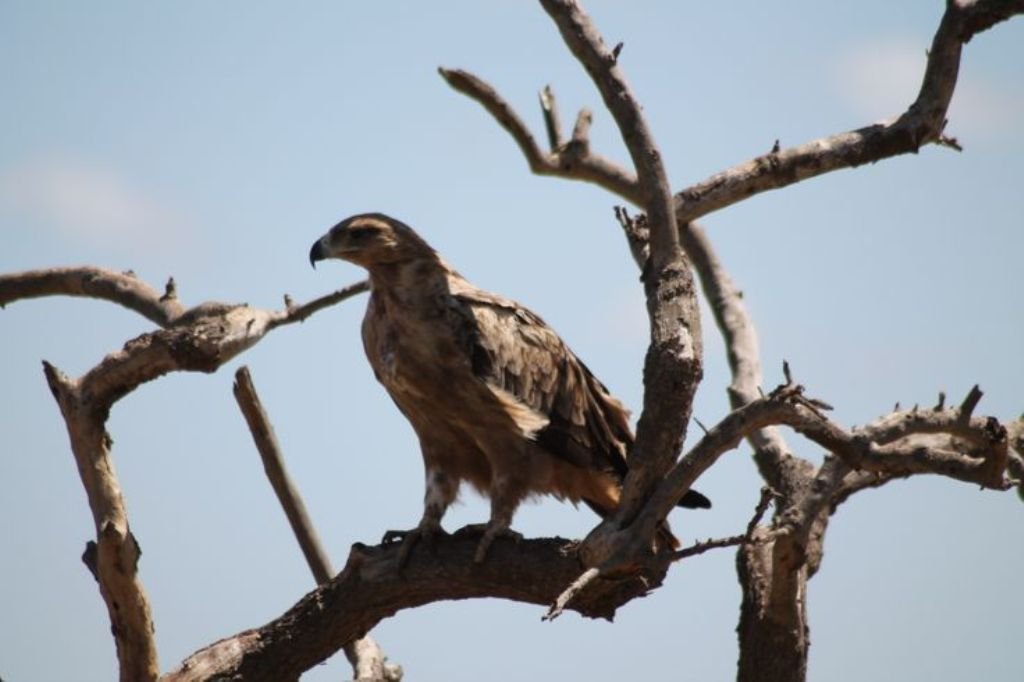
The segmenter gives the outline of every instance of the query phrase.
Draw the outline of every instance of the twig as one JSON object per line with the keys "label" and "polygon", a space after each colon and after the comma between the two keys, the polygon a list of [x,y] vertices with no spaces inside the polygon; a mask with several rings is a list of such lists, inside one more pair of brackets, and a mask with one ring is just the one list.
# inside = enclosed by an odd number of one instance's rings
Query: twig
{"label": "twig", "polygon": [[763,485],[758,503],[755,508],[755,511],[746,528],[745,537],[748,541],[753,538],[754,533],[757,527],[774,498],[778,497],[779,493],[768,486]]}
{"label": "twig", "polygon": [[711,550],[751,543],[755,541],[754,534],[756,529],[772,500],[779,494],[767,486],[761,488],[760,496],[753,515],[747,525],[744,534],[717,539],[711,539],[693,544],[689,547],[674,552],[671,556],[671,561],[677,561],[704,553]]}
{"label": "twig", "polygon": [[540,93],[539,98],[548,138],[550,152],[555,155],[563,143],[560,118],[557,107],[557,101],[553,90],[550,85],[546,85]]}
{"label": "twig", "polygon": [[969,420],[978,404],[983,396],[983,393],[978,385],[974,385],[962,402],[959,408],[959,414],[962,420]]}
{"label": "twig", "polygon": [[748,541],[747,535],[736,535],[724,538],[712,539],[695,543],[688,547],[674,552],[670,557],[672,562],[699,555],[711,550],[741,545]]}
{"label": "twig", "polygon": [[296,305],[290,302],[290,296],[286,301],[286,309],[272,320],[269,325],[271,329],[284,325],[299,322],[303,322],[312,315],[322,310],[369,290],[369,283],[366,279],[349,285],[329,294],[320,297],[301,305]]}
{"label": "twig", "polygon": [[562,614],[565,608],[573,598],[581,592],[593,581],[600,575],[600,571],[597,567],[592,567],[583,572],[566,590],[562,592],[550,607],[548,611],[542,618],[543,621],[549,621],[553,620]]}

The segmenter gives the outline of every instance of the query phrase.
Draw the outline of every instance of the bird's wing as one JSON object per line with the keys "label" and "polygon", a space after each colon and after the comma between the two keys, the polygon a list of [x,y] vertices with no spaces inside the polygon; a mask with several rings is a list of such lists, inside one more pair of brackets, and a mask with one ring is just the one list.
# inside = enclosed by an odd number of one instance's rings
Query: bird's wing
{"label": "bird's wing", "polygon": [[472,316],[470,337],[465,348],[472,353],[473,372],[499,396],[506,395],[542,418],[534,435],[538,444],[552,454],[582,468],[610,473],[621,479],[627,471],[626,454],[632,443],[633,437],[628,423],[629,413],[540,317],[511,300],[477,289],[462,280],[452,287],[451,294]]}

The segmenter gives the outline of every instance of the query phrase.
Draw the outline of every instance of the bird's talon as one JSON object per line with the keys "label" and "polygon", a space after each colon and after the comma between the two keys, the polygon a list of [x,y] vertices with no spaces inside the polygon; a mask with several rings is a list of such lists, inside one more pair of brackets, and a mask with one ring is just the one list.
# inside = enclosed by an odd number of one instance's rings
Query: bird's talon
{"label": "bird's talon", "polygon": [[495,539],[502,537],[508,538],[518,544],[524,539],[522,534],[508,528],[500,529],[485,527],[484,535],[477,546],[474,556],[474,563],[482,563],[485,559],[490,547]]}

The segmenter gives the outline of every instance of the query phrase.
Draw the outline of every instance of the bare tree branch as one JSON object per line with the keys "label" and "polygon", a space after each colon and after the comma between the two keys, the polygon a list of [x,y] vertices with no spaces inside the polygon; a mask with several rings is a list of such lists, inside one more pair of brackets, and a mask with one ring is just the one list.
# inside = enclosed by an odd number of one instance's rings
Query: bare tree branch
{"label": "bare tree branch", "polygon": [[67,268],[51,268],[0,275],[0,308],[17,301],[37,297],[61,295],[93,298],[113,302],[137,312],[163,328],[191,324],[200,318],[223,315],[235,310],[247,309],[252,311],[253,323],[264,333],[276,327],[303,321],[313,314],[353,296],[368,291],[368,281],[358,282],[301,305],[294,305],[288,297],[285,311],[269,311],[250,308],[244,304],[235,304],[211,301],[186,309],[177,298],[175,280],[170,277],[163,295],[131,272],[123,273],[91,266]]}
{"label": "bare tree branch", "polygon": [[542,619],[548,621],[553,620],[562,614],[570,601],[588,586],[592,582],[600,576],[600,570],[594,566],[585,571],[564,590],[557,598],[551,606],[546,614]]}
{"label": "bare tree branch", "polygon": [[[725,344],[727,358],[732,374],[732,381],[728,389],[730,404],[736,410],[760,397],[759,388],[763,383],[759,346],[756,331],[739,293],[717,256],[703,229],[695,223],[681,225],[680,232],[681,241],[698,275],[704,294]],[[785,478],[782,471],[783,463],[789,450],[782,436],[777,429],[770,427],[749,433],[748,440],[755,451],[755,460],[762,476],[769,486],[781,490],[785,488]]]}
{"label": "bare tree branch", "polygon": [[313,314],[343,301],[356,295],[369,291],[369,283],[366,279],[298,306],[292,304],[290,297],[286,297],[286,311],[282,314],[273,318],[269,323],[269,328],[272,329],[278,326],[304,321]]}
{"label": "bare tree branch", "polygon": [[[283,456],[271,423],[255,389],[248,367],[244,366],[236,371],[233,393],[251,432],[264,466],[265,473],[288,519],[290,525],[318,585],[329,582],[334,573],[327,555],[321,544],[298,491],[286,470]],[[368,635],[344,645],[345,654],[353,668],[355,680],[400,680],[402,676],[401,666],[387,664],[382,650],[373,638]]]}
{"label": "bare tree branch", "polygon": [[211,372],[261,339],[271,328],[303,320],[317,310],[364,290],[356,285],[303,306],[279,312],[260,310],[248,306],[208,302],[183,311],[170,281],[163,296],[133,276],[96,268],[69,268],[18,273],[0,278],[0,295],[5,303],[26,298],[58,294],[94,297],[119,303],[166,327],[132,339],[77,380],[70,379],[52,365],[44,361],[46,379],[64,417],[74,455],[96,527],[96,541],[89,544],[83,558],[98,583],[109,613],[118,656],[121,681],[156,680],[159,670],[150,607],[138,574],[139,546],[129,527],[126,510],[110,452],[111,440],[104,427],[112,405],[140,385],[175,370]]}
{"label": "bare tree branch", "polygon": [[164,296],[130,272],[122,273],[107,269],[89,266],[80,267],[51,268],[0,275],[0,308],[12,302],[24,299],[57,295],[81,296],[111,301],[137,312],[161,327],[169,327],[184,311],[183,306],[173,296]]}
{"label": "bare tree branch", "polygon": [[[588,136],[590,114],[585,110],[581,111],[572,138],[568,144],[562,145],[560,139],[560,127],[554,107],[549,108],[544,102],[554,102],[554,92],[548,87],[542,92],[542,107],[548,131],[549,142],[554,137],[559,139],[559,146],[548,153],[543,152],[521,118],[493,87],[478,77],[464,70],[439,68],[439,73],[452,88],[480,103],[515,140],[533,173],[590,182],[637,203],[641,203],[636,176],[632,173],[604,157],[591,153]],[[588,121],[584,127],[579,124],[582,120]]]}
{"label": "bare tree branch", "polygon": [[262,461],[266,475],[283,509],[304,556],[317,584],[322,584],[330,580],[334,573],[327,555],[322,546],[299,493],[286,469],[283,456],[273,428],[256,391],[248,367],[244,365],[236,371],[233,393],[251,433]]}
{"label": "bare tree branch", "polygon": [[766,486],[762,488],[760,497],[754,512],[743,534],[728,537],[697,542],[690,546],[675,552],[671,555],[671,560],[676,561],[699,555],[711,550],[735,546],[756,541],[763,541],[764,537],[755,541],[755,534],[759,524],[772,500],[778,493]]}
{"label": "bare tree branch", "polygon": [[950,1],[933,39],[923,80],[918,96],[906,111],[893,120],[874,124],[761,156],[718,173],[679,192],[674,199],[679,223],[691,221],[759,193],[779,188],[838,169],[851,168],[901,154],[916,152],[925,144],[948,142],[943,136],[947,112],[956,83],[962,46],[976,34],[1016,14],[1024,12],[1024,0],[977,0],[973,2]]}
{"label": "bare tree branch", "polygon": [[[552,154],[557,154],[559,149],[563,144],[563,138],[561,128],[561,122],[557,106],[557,100],[553,90],[549,84],[542,89],[539,98],[549,142],[549,149]],[[491,90],[496,95],[496,91]]]}
{"label": "bare tree branch", "polygon": [[647,214],[650,236],[650,258],[643,277],[648,304],[651,338],[644,366],[644,398],[630,464],[618,510],[588,536],[581,549],[588,565],[600,564],[616,550],[620,531],[640,511],[648,494],[681,449],[692,408],[692,400],[702,376],[702,344],[699,313],[692,274],[679,242],[671,195],[665,168],[641,109],[616,62],[616,56],[608,48],[588,16],[575,0],[540,0],[543,7],[552,18],[570,50],[587,71],[616,122],[637,172],[642,205]]}
{"label": "bare tree branch", "polygon": [[[305,597],[286,613],[261,628],[245,631],[199,650],[161,680],[165,682],[184,682],[219,679],[243,679],[248,682],[289,680],[336,652],[345,644],[401,610],[444,600],[493,597],[541,605],[549,605],[582,571],[571,542],[557,538],[513,540],[500,537],[490,549],[488,561],[478,565],[472,561],[479,535],[470,531],[437,537],[432,552],[413,552],[399,573],[397,557],[400,549],[394,544],[371,547],[355,544],[343,572]],[[584,590],[566,607],[588,617],[611,619],[618,607],[660,585],[663,573],[610,580],[598,577]]]}
{"label": "bare tree branch", "polygon": [[130,530],[125,505],[110,454],[110,438],[104,427],[107,408],[90,395],[83,382],[70,379],[51,364],[43,362],[46,379],[64,418],[81,480],[87,496],[96,532],[96,541],[89,543],[84,558],[99,585],[107,609],[116,646],[121,682],[144,682],[158,679],[159,668],[151,609],[137,571],[137,565],[141,552],[138,542]]}
{"label": "bare tree branch", "polygon": [[[673,468],[658,487],[635,524],[643,526],[640,536],[663,520],[694,481],[725,452],[733,448],[752,431],[774,424],[784,424],[834,453],[850,468],[893,476],[927,473],[941,475],[1002,491],[1009,486],[1005,478],[1007,462],[1007,429],[993,418],[973,417],[965,424],[954,410],[925,413],[908,428],[907,435],[944,433],[970,439],[978,447],[969,454],[904,438],[893,443],[879,444],[856,432],[847,432],[815,409],[799,385],[782,385],[766,396],[734,410],[708,432]],[[837,485],[845,469],[832,479]],[[828,499],[827,495],[817,508],[823,508]],[[820,485],[821,489],[829,493],[828,486]],[[810,512],[807,516],[812,521],[815,514]]]}

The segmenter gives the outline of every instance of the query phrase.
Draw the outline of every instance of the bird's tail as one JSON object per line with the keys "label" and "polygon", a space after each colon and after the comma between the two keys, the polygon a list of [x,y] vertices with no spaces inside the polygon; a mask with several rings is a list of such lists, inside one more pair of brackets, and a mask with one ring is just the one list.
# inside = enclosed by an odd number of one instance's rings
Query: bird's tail
{"label": "bird's tail", "polygon": [[667,521],[662,521],[657,528],[655,543],[655,551],[659,552],[666,548],[670,550],[676,550],[681,546],[679,541],[672,532],[670,527]]}
{"label": "bird's tail", "polygon": [[[654,551],[659,552],[665,549],[672,550],[677,550],[680,546],[680,542],[672,532],[667,520],[659,523],[656,531]],[[610,510],[605,509],[591,500],[584,498],[583,502],[604,519],[610,512]]]}

